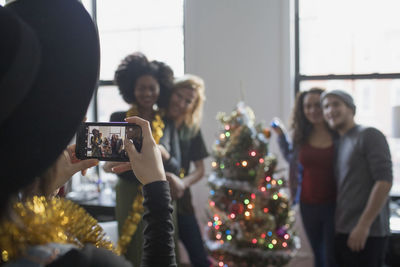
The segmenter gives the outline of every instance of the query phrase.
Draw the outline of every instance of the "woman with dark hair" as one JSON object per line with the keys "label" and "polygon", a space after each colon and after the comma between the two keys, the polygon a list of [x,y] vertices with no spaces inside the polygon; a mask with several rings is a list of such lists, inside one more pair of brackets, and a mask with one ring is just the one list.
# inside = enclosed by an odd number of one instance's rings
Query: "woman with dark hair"
{"label": "woman with dark hair", "polygon": [[[174,160],[179,161],[180,165],[176,164],[181,167],[178,172],[171,172],[166,168],[166,176],[170,184],[173,199],[177,199],[177,213],[178,227],[175,228],[189,255],[192,267],[209,267],[211,263],[205,250],[200,229],[194,211],[191,194],[190,187],[204,177],[205,168],[204,163],[204,159],[209,156],[201,132],[200,127],[203,111],[203,106],[205,99],[205,89],[204,82],[199,76],[187,74],[182,77],[175,80],[173,89],[166,112],[166,117],[173,125],[177,132],[178,140],[174,140],[173,144],[178,144],[178,147],[171,150],[179,149],[181,157],[174,157]],[[118,174],[131,169],[130,164],[120,163],[113,168],[113,172]],[[194,170],[189,170],[192,162],[194,166]]]}
{"label": "woman with dark hair", "polygon": [[325,266],[335,266],[334,253],[334,214],[336,194],[336,186],[334,176],[334,140],[336,136],[329,128],[323,118],[320,100],[320,96],[324,90],[319,88],[312,88],[312,89],[298,93],[293,111],[291,127],[293,131],[292,142],[288,138],[283,126],[281,127],[280,123],[273,122],[273,128],[279,136],[278,140],[281,151],[290,165],[289,176],[289,185],[292,199],[294,203],[300,202],[300,211],[305,231],[311,245],[314,256],[314,266],[318,267]]}
{"label": "woman with dark hair", "polygon": [[91,149],[93,158],[94,157],[101,157],[102,155],[100,146],[102,142],[101,137],[100,139],[100,134],[98,129],[93,129],[92,131],[92,135],[90,139]]}
{"label": "woman with dark hair", "polygon": [[132,104],[132,108],[135,107],[144,119],[151,121],[152,120],[157,109],[153,106],[157,104],[158,108],[165,108],[168,104],[167,100],[173,83],[173,72],[171,68],[163,62],[155,61],[149,61],[145,55],[139,52],[135,52],[124,58],[116,70],[114,80],[122,96],[126,103]]}
{"label": "woman with dark hair", "polygon": [[[111,115],[110,120],[115,122],[124,121],[125,117],[138,116],[150,122],[153,136],[161,151],[165,170],[171,172],[178,173],[180,168],[180,153],[178,143],[173,140],[177,138],[174,126],[163,118],[163,109],[168,105],[168,101],[173,82],[173,72],[171,68],[162,62],[156,61],[149,61],[143,53],[136,52],[124,58],[115,73],[115,82],[123,98],[131,107],[127,112],[116,112]],[[143,224],[141,218],[143,211],[142,203],[141,187],[140,183],[131,170],[118,174],[119,178],[116,187],[116,216],[118,223],[118,228],[120,237],[118,245],[128,260],[132,262],[134,266],[139,266],[140,262],[143,243]],[[119,163],[107,163],[104,167],[105,171],[110,172]]]}

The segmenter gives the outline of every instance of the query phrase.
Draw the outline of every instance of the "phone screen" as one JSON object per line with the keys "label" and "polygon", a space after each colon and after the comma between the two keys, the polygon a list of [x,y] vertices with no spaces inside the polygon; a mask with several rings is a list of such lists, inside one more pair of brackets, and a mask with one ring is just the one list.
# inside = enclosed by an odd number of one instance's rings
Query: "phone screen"
{"label": "phone screen", "polygon": [[127,138],[133,143],[138,151],[140,151],[142,142],[142,132],[140,126],[135,124],[121,123],[84,123],[77,132],[77,146],[76,150],[78,159],[82,159],[95,158],[100,160],[109,161],[130,161],[125,150],[124,140]]}

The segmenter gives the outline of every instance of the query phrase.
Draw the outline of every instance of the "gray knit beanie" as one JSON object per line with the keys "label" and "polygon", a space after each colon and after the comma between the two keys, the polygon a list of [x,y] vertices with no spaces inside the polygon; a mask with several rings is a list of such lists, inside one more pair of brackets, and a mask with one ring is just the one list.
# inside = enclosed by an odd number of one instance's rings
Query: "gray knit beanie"
{"label": "gray knit beanie", "polygon": [[336,90],[331,90],[323,92],[320,97],[321,104],[325,97],[326,97],[330,95],[335,96],[339,98],[349,107],[354,111],[354,115],[356,111],[356,105],[355,107],[354,101],[352,96],[346,92],[341,90],[335,89]]}

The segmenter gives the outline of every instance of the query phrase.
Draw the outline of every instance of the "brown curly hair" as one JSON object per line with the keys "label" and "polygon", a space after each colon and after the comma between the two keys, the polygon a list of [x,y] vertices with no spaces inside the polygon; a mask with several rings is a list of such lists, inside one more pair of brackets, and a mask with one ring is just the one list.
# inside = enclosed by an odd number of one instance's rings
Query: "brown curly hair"
{"label": "brown curly hair", "polygon": [[120,64],[115,72],[114,78],[114,82],[118,87],[120,93],[125,101],[130,104],[137,102],[134,95],[134,89],[137,81],[141,76],[150,75],[156,79],[160,87],[160,94],[157,101],[158,107],[165,108],[167,107],[169,98],[170,97],[173,85],[173,80],[174,76],[173,71],[169,66],[162,62],[158,61],[149,61],[143,53],[135,52],[125,57]]}
{"label": "brown curly hair", "polygon": [[302,91],[297,93],[291,121],[291,127],[293,131],[293,143],[294,147],[298,147],[306,142],[312,130],[313,126],[306,117],[304,113],[304,108],[303,104],[305,96],[309,94],[316,94],[321,95],[325,90],[322,88],[317,87],[313,87],[307,91]]}

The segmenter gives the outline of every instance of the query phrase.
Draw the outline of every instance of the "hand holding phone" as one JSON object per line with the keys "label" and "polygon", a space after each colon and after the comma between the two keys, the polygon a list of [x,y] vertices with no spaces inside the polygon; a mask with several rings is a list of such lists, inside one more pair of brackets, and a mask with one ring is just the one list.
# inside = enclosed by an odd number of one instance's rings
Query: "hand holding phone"
{"label": "hand holding phone", "polygon": [[83,123],[79,128],[77,134],[77,139],[76,154],[78,159],[97,159],[103,161],[124,161],[128,163],[129,159],[125,149],[125,139],[130,140],[139,152],[141,150],[142,142],[142,128],[136,124],[124,123],[125,122],[113,123],[115,122],[107,123],[92,123]]}
{"label": "hand holding phone", "polygon": [[282,135],[284,133],[283,124],[282,124],[280,119],[276,117],[275,117],[270,124],[271,128],[279,135]]}
{"label": "hand holding phone", "polygon": [[152,182],[166,180],[165,173],[161,156],[161,152],[152,135],[149,122],[138,117],[131,117],[126,119],[127,122],[136,124],[140,126],[142,130],[143,135],[142,150],[139,152],[131,142],[125,139],[125,145],[130,161],[132,169],[136,176],[140,181],[144,185]]}
{"label": "hand holding phone", "polygon": [[62,186],[76,173],[80,171],[85,170],[94,166],[98,165],[98,161],[94,159],[82,160],[77,159],[75,153],[75,145],[70,145],[64,150],[53,165],[46,170],[41,176],[41,183],[45,186],[41,186],[43,191],[44,192],[40,192],[46,196],[50,196],[53,191],[58,190]]}

